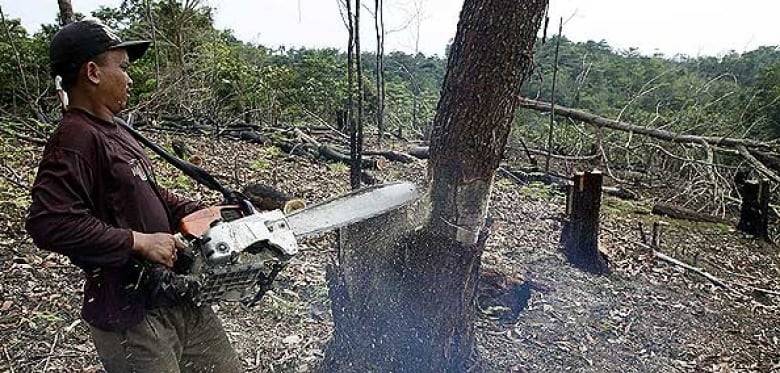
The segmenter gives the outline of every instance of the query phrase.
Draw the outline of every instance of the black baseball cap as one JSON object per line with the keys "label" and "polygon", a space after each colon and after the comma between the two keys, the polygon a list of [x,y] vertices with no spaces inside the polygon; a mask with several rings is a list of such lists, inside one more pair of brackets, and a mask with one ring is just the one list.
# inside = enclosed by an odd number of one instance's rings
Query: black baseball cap
{"label": "black baseball cap", "polygon": [[131,41],[123,41],[107,26],[96,20],[84,20],[71,23],[62,28],[54,35],[49,48],[49,53],[52,77],[59,75],[63,76],[75,73],[83,63],[104,52],[115,49],[125,49],[131,62],[143,56],[151,44],[149,40]]}

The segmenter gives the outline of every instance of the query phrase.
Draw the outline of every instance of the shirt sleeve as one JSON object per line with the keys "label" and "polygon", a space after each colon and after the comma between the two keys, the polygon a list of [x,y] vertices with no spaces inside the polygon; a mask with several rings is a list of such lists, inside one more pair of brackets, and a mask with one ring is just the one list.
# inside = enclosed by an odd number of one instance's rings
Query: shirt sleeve
{"label": "shirt sleeve", "polygon": [[32,202],[26,224],[26,229],[39,248],[69,256],[78,266],[101,267],[122,267],[130,257],[133,244],[132,231],[110,226],[96,217],[93,213],[94,204],[91,195],[95,175],[89,162],[76,151],[68,149],[54,149],[43,156],[32,191]]}
{"label": "shirt sleeve", "polygon": [[[183,218],[193,212],[208,207],[201,203],[184,198],[164,188],[160,188],[160,192],[162,197],[165,201],[171,211],[175,223],[178,224],[181,220]],[[178,231],[179,227],[177,226],[172,227],[174,231]]]}

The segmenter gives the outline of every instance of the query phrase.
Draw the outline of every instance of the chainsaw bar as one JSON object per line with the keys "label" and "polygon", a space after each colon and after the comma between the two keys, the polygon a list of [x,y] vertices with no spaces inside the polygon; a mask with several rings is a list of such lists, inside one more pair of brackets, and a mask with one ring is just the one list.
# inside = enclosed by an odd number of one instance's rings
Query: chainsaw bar
{"label": "chainsaw bar", "polygon": [[418,198],[418,191],[414,184],[407,182],[398,182],[368,187],[338,196],[303,209],[287,216],[288,223],[296,238],[312,237],[324,233],[381,215],[385,213],[410,204]]}

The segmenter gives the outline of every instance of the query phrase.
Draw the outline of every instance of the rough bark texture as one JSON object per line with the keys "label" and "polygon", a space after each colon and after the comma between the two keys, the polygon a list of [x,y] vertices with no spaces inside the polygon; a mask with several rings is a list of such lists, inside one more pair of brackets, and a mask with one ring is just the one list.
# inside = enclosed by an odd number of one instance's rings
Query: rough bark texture
{"label": "rough bark texture", "polygon": [[601,198],[601,191],[603,180],[603,174],[599,172],[589,172],[575,174],[567,199],[567,211],[568,219],[565,224],[562,233],[563,248],[570,263],[583,270],[594,273],[608,273],[609,269],[605,258],[598,248],[599,224],[599,217]]}
{"label": "rough bark texture", "polygon": [[74,15],[73,12],[72,5],[70,0],[58,0],[60,23],[61,26],[64,26],[73,22]]}
{"label": "rough bark texture", "polygon": [[532,67],[533,47],[547,1],[475,0],[465,1],[456,37],[451,49],[447,72],[432,131],[431,156],[429,163],[429,176],[432,183],[433,227],[442,232],[451,232],[459,225],[461,234],[470,236],[472,243],[484,220],[487,198],[492,179],[501,159],[519,98],[521,84]]}
{"label": "rough bark texture", "polygon": [[[421,204],[430,214],[415,211],[414,216],[428,216],[422,229],[410,234],[394,230],[410,218],[405,216],[394,222],[386,221],[373,226],[368,221],[354,232],[342,231],[339,261],[328,273],[335,325],[334,338],[327,351],[324,366],[327,371],[462,372],[472,365],[476,356],[473,327],[476,289],[482,252],[487,235],[486,214],[492,182],[502,156],[518,100],[520,88],[532,65],[533,48],[548,0],[465,0],[448,65],[448,70],[433,127],[429,166],[430,194]],[[420,226],[413,221],[408,227]]]}
{"label": "rough bark texture", "polygon": [[740,187],[742,196],[742,205],[739,224],[736,228],[741,231],[759,238],[768,238],[769,192],[770,186],[768,180],[761,180],[759,181],[751,180],[746,182]]}

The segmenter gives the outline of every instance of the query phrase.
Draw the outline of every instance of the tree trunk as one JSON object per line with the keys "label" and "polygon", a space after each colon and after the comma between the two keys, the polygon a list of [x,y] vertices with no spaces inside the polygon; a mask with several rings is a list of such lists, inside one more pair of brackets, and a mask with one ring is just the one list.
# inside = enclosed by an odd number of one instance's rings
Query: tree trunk
{"label": "tree trunk", "polygon": [[770,188],[768,180],[749,180],[740,186],[742,197],[742,205],[739,223],[737,229],[753,236],[764,239],[768,238],[769,191]]}
{"label": "tree trunk", "polygon": [[[347,59],[348,101],[347,106],[347,119],[349,127],[350,145],[350,155],[351,159],[355,158],[356,145],[357,139],[357,132],[354,105],[354,88],[353,84],[354,80],[354,20],[352,12],[352,0],[346,0],[348,38]],[[353,190],[357,189],[359,185],[358,175],[354,171],[350,162],[350,184]]]}
{"label": "tree trunk", "polygon": [[73,22],[74,20],[74,16],[71,1],[69,0],[58,0],[60,23],[61,26],[64,26]]}
{"label": "tree trunk", "polygon": [[385,93],[384,70],[384,38],[385,34],[384,21],[383,0],[375,0],[375,28],[377,40],[376,65],[376,86],[377,90],[376,115],[376,121],[378,132],[378,144],[381,149],[382,143],[385,132],[384,114],[385,106]]}
{"label": "tree trunk", "polygon": [[592,273],[603,274],[609,273],[609,269],[605,258],[599,250],[598,240],[599,236],[601,193],[603,181],[603,174],[598,171],[575,174],[567,198],[567,213],[568,219],[564,226],[561,237],[563,249],[570,263],[581,269]]}
{"label": "tree trunk", "polygon": [[[333,339],[327,349],[324,367],[328,371],[465,372],[476,355],[474,335],[475,294],[482,253],[488,229],[485,223],[492,182],[506,143],[522,84],[532,67],[533,46],[548,0],[465,0],[449,60],[447,73],[433,126],[431,153],[429,162],[430,200],[421,201],[420,210],[432,209],[423,227],[413,233],[395,231],[410,217],[403,217],[395,222],[381,222],[341,238],[342,243],[337,265],[331,268],[328,274],[335,325]],[[383,232],[391,238],[383,237],[375,232]],[[378,243],[371,237],[381,237]]]}

